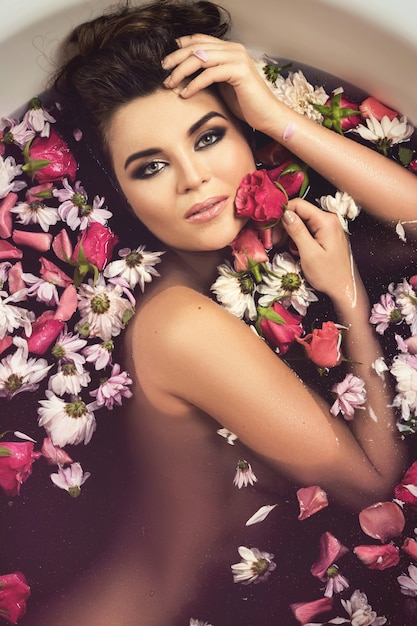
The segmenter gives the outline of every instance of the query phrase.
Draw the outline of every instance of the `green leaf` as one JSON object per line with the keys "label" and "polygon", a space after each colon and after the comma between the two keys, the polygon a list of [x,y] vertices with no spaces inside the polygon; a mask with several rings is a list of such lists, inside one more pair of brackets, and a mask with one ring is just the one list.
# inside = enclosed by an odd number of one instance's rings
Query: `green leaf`
{"label": "green leaf", "polygon": [[2,446],[0,446],[0,457],[7,457],[12,456],[12,452],[9,449]]}

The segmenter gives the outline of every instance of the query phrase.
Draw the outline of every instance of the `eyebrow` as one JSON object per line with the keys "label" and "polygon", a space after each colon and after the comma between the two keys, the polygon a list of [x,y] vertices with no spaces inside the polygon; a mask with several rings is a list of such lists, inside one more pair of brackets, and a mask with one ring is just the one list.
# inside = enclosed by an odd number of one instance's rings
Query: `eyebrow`
{"label": "eyebrow", "polygon": [[[211,111],[203,116],[201,118],[191,125],[186,134],[190,137],[204,125],[214,117],[219,117],[227,121],[229,121],[227,117],[220,113],[215,111]],[[145,157],[152,156],[161,152],[161,148],[148,148],[148,149],[136,152],[132,154],[127,158],[124,167],[125,171],[129,165],[134,161]]]}

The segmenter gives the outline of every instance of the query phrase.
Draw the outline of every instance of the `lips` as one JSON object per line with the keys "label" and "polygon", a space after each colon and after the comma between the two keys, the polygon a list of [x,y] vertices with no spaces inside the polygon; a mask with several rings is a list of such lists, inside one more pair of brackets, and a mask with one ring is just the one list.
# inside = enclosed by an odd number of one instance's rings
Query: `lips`
{"label": "lips", "polygon": [[187,221],[191,222],[200,223],[208,221],[218,216],[224,209],[227,204],[228,196],[220,196],[209,198],[203,202],[194,204],[186,213],[184,217]]}

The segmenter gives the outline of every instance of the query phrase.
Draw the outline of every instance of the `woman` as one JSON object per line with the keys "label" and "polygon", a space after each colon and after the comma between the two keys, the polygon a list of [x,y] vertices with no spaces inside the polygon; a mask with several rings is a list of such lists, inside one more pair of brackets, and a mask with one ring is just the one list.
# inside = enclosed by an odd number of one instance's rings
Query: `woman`
{"label": "woman", "polygon": [[[233,608],[215,606],[225,583],[232,587],[230,565],[237,561],[237,547],[245,541],[256,546],[262,530],[241,531],[245,520],[261,505],[284,499],[287,479],[299,486],[318,484],[334,498],[356,508],[387,497],[404,466],[404,453],[397,436],[389,391],[371,367],[381,353],[369,323],[369,302],[337,218],[300,199],[291,201],[280,225],[274,231],[276,244],[290,237],[298,248],[303,271],[311,286],[330,297],[340,324],[347,328],[343,349],[354,373],[365,381],[368,396],[365,410],[357,412],[351,427],[330,415],[328,405],[312,391],[247,326],[207,297],[227,249],[248,221],[235,214],[234,199],[241,178],[255,169],[255,160],[246,134],[249,126],[279,142],[336,186],[350,193],[364,209],[385,220],[413,220],[416,214],[417,180],[385,158],[294,113],[278,101],[264,84],[242,45],[222,40],[228,28],[227,14],[210,3],[159,2],[149,6],[123,10],[76,28],[70,40],[79,49],[57,77],[57,87],[68,97],[91,144],[98,148],[131,210],[166,248],[160,276],[139,300],[137,310],[124,335],[125,364],[134,382],[134,396],[125,416],[129,432],[124,507],[111,545],[106,549],[92,571],[29,622],[33,624],[154,625],[184,623],[198,611],[217,624],[254,623],[256,608],[235,596]],[[230,480],[230,470],[240,457],[256,468],[258,483],[243,495]],[[275,550],[285,525],[280,512],[274,522],[274,540],[259,548]],[[224,426],[239,437],[235,447],[227,446],[215,433]],[[278,599],[268,615],[286,620]],[[143,242],[138,222],[138,243]]]}

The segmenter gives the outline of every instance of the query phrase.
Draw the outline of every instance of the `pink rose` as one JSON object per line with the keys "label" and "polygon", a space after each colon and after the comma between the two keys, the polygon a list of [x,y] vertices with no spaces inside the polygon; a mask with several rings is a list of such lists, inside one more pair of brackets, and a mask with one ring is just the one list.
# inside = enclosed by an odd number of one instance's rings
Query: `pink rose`
{"label": "pink rose", "polygon": [[384,543],[392,538],[400,536],[404,529],[405,524],[405,520],[403,512],[400,506],[394,502],[379,502],[363,509],[359,514],[359,522],[362,529],[367,535]]}
{"label": "pink rose", "polygon": [[118,241],[118,237],[108,228],[97,222],[94,222],[83,232],[72,254],[72,260],[80,265],[87,264],[96,266],[100,272],[111,258],[114,247]]}
{"label": "pink rose", "polygon": [[311,359],[317,366],[324,368],[329,368],[339,365],[342,359],[342,355],[340,350],[341,338],[341,332],[332,321],[322,323],[322,329],[314,329],[314,331],[303,338],[296,338],[297,341],[303,345],[306,352],[307,357]]}
{"label": "pink rose", "polygon": [[53,183],[44,183],[39,185],[32,187],[26,191],[26,202],[31,203],[43,199],[52,198],[53,196],[52,192],[53,188]]}
{"label": "pink rose", "polygon": [[394,493],[394,497],[399,500],[408,503],[412,505],[417,506],[417,461],[415,461],[406,472],[402,480],[395,488]]}
{"label": "pink rose", "polygon": [[260,327],[262,334],[269,343],[276,348],[281,355],[286,354],[291,344],[296,339],[303,333],[303,328],[301,324],[302,316],[292,313],[278,302],[276,302],[268,309],[260,309],[261,316]]}
{"label": "pink rose", "polygon": [[283,212],[288,200],[286,194],[273,183],[266,170],[261,169],[245,176],[241,182],[236,194],[235,201],[236,214],[240,217],[248,217],[260,224],[265,226],[273,223],[281,219]]}
{"label": "pink rose", "polygon": [[324,597],[317,600],[309,602],[295,603],[291,604],[290,607],[297,621],[303,626],[307,624],[318,615],[331,611],[333,604],[333,597]]}
{"label": "pink rose", "polygon": [[0,442],[0,486],[4,491],[7,496],[14,496],[19,495],[21,484],[26,481],[32,471],[32,463],[41,456],[41,452],[34,452],[34,447],[32,442]]}
{"label": "pink rose", "polygon": [[369,118],[371,114],[374,117],[378,120],[381,121],[384,116],[386,116],[391,120],[399,116],[398,112],[394,110],[387,107],[373,97],[368,97],[363,101],[359,107],[361,113],[364,118]]}
{"label": "pink rose", "polygon": [[232,253],[234,257],[234,265],[236,272],[241,272],[249,270],[260,263],[264,263],[268,261],[268,256],[263,245],[258,236],[257,232],[251,228],[244,228],[230,245],[232,249]]}
{"label": "pink rose", "polygon": [[56,131],[51,129],[49,137],[37,137],[30,143],[26,152],[26,162],[22,169],[29,175],[36,179],[40,184],[59,181],[66,177],[74,182],[77,168],[77,163],[66,142],[60,137]]}
{"label": "pink rose", "polygon": [[392,544],[388,544],[383,546],[375,545],[364,545],[358,546],[353,549],[354,554],[370,569],[380,570],[381,571],[399,564],[400,558],[398,548]]}
{"label": "pink rose", "polygon": [[301,166],[290,160],[287,160],[279,166],[267,172],[268,177],[275,183],[279,184],[284,188],[288,198],[291,198],[297,196],[305,183],[306,179],[306,173]]}
{"label": "pink rose", "polygon": [[30,588],[23,573],[19,572],[15,572],[7,575],[0,576],[0,615],[12,624],[16,624],[26,614],[26,601],[30,595]]}

